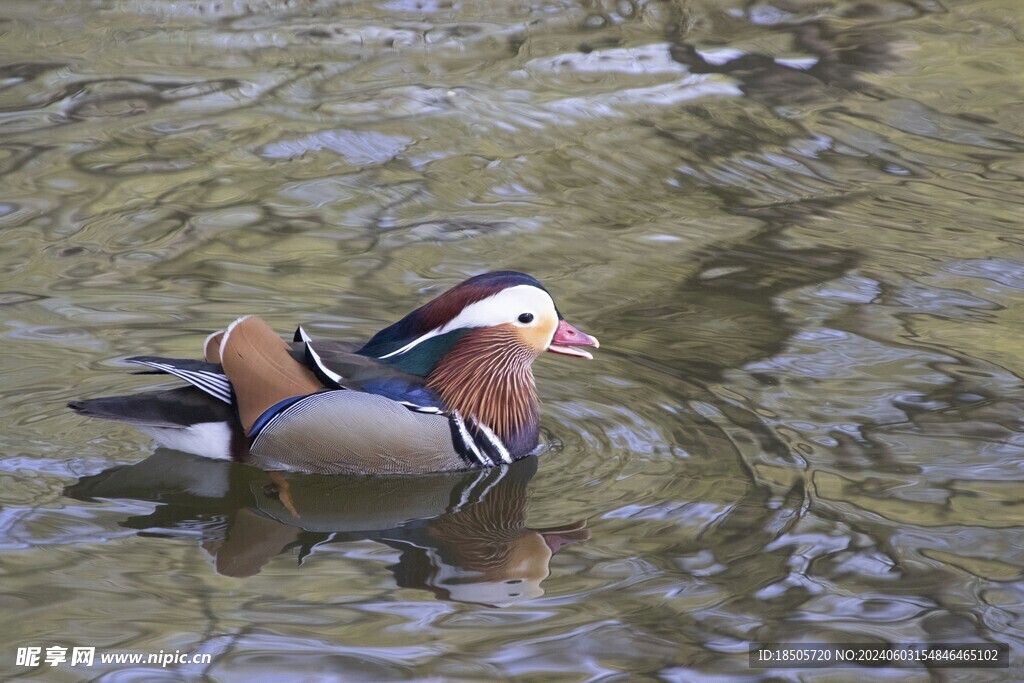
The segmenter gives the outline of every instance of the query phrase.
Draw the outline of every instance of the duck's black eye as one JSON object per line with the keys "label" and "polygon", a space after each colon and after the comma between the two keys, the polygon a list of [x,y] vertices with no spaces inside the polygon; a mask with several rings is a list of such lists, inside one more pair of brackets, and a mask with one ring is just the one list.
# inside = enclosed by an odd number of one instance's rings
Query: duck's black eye
{"label": "duck's black eye", "polygon": [[518,320],[520,323],[527,324],[533,321],[534,317],[533,313],[524,313],[518,316]]}

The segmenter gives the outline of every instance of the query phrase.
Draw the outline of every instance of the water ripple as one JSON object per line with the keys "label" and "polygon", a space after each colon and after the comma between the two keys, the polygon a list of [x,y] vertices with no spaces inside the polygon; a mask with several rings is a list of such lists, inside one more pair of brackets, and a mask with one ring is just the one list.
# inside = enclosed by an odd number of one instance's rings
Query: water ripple
{"label": "water ripple", "polygon": [[[433,2],[117,2],[98,7],[6,3],[0,79],[1,272],[4,444],[0,483],[5,606],[32,616],[13,624],[11,645],[92,645],[109,652],[198,651],[216,655],[212,666],[98,668],[102,680],[246,679],[277,671],[300,677],[474,680],[511,677],[719,679],[808,678],[810,670],[750,671],[746,650],[751,641],[1007,641],[1015,661],[1024,655],[1022,410],[1019,293],[1024,284],[1020,215],[1023,139],[1014,74],[1019,6],[1008,0],[950,4],[905,0],[795,2],[474,4]],[[162,378],[125,376],[120,358],[140,353],[194,356],[203,337],[243,313],[258,312],[283,332],[302,322],[317,335],[361,340],[463,277],[497,267],[529,271],[546,282],[566,316],[603,340],[594,362],[537,361],[546,450],[532,470],[419,483],[290,478],[302,511],[293,516],[260,471],[156,451],[142,434],[73,417],[65,401],[157,386]],[[927,679],[928,670],[871,670],[868,677]],[[1000,680],[1000,671],[970,670],[969,680]]]}

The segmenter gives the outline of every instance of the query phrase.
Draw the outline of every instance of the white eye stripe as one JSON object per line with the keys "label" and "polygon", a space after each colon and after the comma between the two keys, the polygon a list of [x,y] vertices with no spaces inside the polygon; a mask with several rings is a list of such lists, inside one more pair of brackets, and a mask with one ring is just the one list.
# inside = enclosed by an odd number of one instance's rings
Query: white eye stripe
{"label": "white eye stripe", "polygon": [[549,294],[543,290],[531,285],[518,285],[503,290],[492,296],[469,305],[447,324],[428,332],[406,345],[379,358],[383,359],[405,353],[428,339],[445,334],[453,330],[464,328],[487,327],[518,321],[518,316],[525,311],[533,312],[535,317],[541,317],[536,312],[548,312],[551,317],[556,316],[554,303]]}

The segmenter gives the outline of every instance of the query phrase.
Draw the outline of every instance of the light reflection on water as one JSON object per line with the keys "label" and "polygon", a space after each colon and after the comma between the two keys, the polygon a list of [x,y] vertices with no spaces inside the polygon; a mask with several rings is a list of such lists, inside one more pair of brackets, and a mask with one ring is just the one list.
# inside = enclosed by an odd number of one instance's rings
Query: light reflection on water
{"label": "light reflection on water", "polygon": [[[92,645],[111,651],[203,650],[218,655],[206,673],[219,680],[336,671],[338,679],[659,676],[684,680],[751,676],[745,649],[752,641],[1004,641],[1024,657],[1022,462],[1020,173],[1024,130],[1015,111],[1018,4],[1005,0],[952,4],[882,1],[866,3],[556,3],[530,9],[499,3],[314,3],[300,10],[273,3],[112,3],[104,9],[9,3],[0,11],[0,206],[4,448],[0,484],[5,608],[25,617],[5,627],[5,674],[17,645]],[[594,363],[540,361],[537,368],[549,449],[533,471],[380,491],[368,482],[298,477],[296,502],[321,511],[294,519],[259,472],[158,452],[139,434],[71,416],[64,402],[154,383],[125,377],[119,358],[140,353],[192,355],[204,333],[253,310],[284,331],[301,322],[317,337],[362,338],[468,274],[504,266],[532,272],[554,292],[563,312],[603,340]],[[946,670],[951,680],[1003,680],[1006,671]],[[152,680],[155,668],[99,674]],[[906,678],[891,669],[842,676]],[[490,491],[467,508],[463,492]],[[74,681],[70,668],[44,674]]]}

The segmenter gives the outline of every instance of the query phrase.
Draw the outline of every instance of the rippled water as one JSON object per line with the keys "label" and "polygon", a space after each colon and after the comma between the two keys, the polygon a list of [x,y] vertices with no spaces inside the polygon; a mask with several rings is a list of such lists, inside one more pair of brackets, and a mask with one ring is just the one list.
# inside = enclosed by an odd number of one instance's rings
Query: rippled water
{"label": "rippled water", "polygon": [[[1024,358],[1023,79],[1019,76],[1024,7],[1014,0],[743,0],[656,2],[155,2],[43,3],[9,0],[0,7],[0,181],[3,457],[0,461],[1,672],[30,680],[213,680],[586,679],[1017,680],[1024,660]],[[129,377],[119,359],[134,354],[195,355],[204,335],[243,312],[258,312],[284,332],[301,322],[316,336],[361,339],[467,275],[498,268],[520,268],[544,280],[568,318],[603,341],[595,362],[544,358],[537,367],[549,453],[510,472],[386,481],[290,476],[295,511],[263,472],[157,449],[139,432],[70,415],[65,401],[152,386],[158,379]],[[1011,669],[750,670],[750,642],[1008,642]],[[95,646],[99,652],[212,652],[212,665],[16,667],[18,646]]]}

